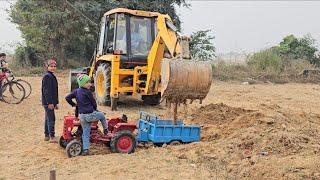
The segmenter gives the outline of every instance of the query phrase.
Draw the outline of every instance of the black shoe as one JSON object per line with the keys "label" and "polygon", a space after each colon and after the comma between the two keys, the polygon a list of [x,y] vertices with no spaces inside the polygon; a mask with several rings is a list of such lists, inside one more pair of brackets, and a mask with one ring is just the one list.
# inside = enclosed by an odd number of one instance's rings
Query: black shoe
{"label": "black shoe", "polygon": [[107,135],[108,133],[108,129],[104,129],[104,135]]}
{"label": "black shoe", "polygon": [[83,156],[88,156],[89,154],[89,150],[83,150],[82,155]]}

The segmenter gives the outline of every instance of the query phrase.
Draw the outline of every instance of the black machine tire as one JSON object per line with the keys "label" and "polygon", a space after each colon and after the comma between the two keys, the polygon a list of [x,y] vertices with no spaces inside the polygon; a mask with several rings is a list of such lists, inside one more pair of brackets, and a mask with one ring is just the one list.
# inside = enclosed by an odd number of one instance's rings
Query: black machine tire
{"label": "black machine tire", "polygon": [[64,136],[61,136],[59,140],[59,143],[60,147],[65,148],[66,148],[69,142],[62,137]]}
{"label": "black machine tire", "polygon": [[[25,97],[25,90],[23,86],[19,83],[15,81],[10,81],[6,83],[2,86],[1,92],[2,90],[2,99],[5,103],[12,104],[18,104],[22,102]],[[14,97],[14,93],[12,87],[15,86],[17,87],[20,92],[21,90],[21,97]],[[13,102],[8,99],[7,99],[6,95],[8,94],[6,94],[7,90],[9,94],[10,93],[14,99],[16,99],[17,100]]]}
{"label": "black machine tire", "polygon": [[142,99],[144,103],[144,104],[149,105],[154,105],[152,106],[159,105],[160,103],[161,96],[159,92],[159,94],[153,95],[144,95],[143,94]]}
{"label": "black machine tire", "polygon": [[[134,152],[137,144],[136,139],[132,132],[131,132],[127,130],[123,130],[123,131],[118,132],[111,138],[110,145],[111,152],[118,153],[125,153],[129,154]],[[128,144],[129,142],[129,146]],[[124,149],[121,149],[122,148]]]}
{"label": "black machine tire", "polygon": [[82,151],[82,144],[79,140],[73,139],[75,140],[70,141],[66,147],[66,153],[69,158],[74,157],[81,155]]}
{"label": "black machine tire", "polygon": [[[95,73],[94,79],[95,91],[97,102],[100,105],[105,105],[110,106],[111,104],[110,89],[111,91],[111,64],[107,63],[101,63],[98,67]],[[102,84],[97,84],[100,83]]]}
{"label": "black machine tire", "polygon": [[78,74],[87,74],[87,71],[88,67],[80,67],[82,68],[72,69],[70,70],[69,75],[69,88],[70,92],[71,92],[76,89],[78,88],[77,77]]}
{"label": "black machine tire", "polygon": [[174,146],[181,145],[181,142],[176,140],[172,140],[174,141],[171,141],[169,145]]}
{"label": "black machine tire", "polygon": [[22,85],[24,87],[25,91],[25,99],[29,97],[31,95],[32,91],[32,87],[30,83],[26,81],[21,79],[17,79],[16,81]]}

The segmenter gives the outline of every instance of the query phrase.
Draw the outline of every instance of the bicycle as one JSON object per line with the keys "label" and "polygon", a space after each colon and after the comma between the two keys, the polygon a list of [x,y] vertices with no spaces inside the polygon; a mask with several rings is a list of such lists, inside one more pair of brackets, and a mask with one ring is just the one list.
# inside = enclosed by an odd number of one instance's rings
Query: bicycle
{"label": "bicycle", "polygon": [[6,72],[10,73],[10,79],[11,77],[10,81],[15,81],[19,83],[24,87],[25,91],[25,99],[29,97],[31,95],[32,91],[32,87],[30,83],[22,79],[15,79],[15,77],[11,70],[7,68],[3,68],[1,69],[5,69]]}
{"label": "bicycle", "polygon": [[22,102],[25,97],[25,88],[18,82],[9,78],[11,75],[8,70],[8,72],[2,73],[0,75],[0,83],[4,83],[3,84],[0,89],[2,96],[1,100],[6,103],[11,104],[18,104]]}
{"label": "bicycle", "polygon": [[10,77],[12,78],[9,80],[14,81],[15,81],[19,83],[24,87],[25,91],[25,97],[23,98],[27,99],[31,94],[32,90],[31,84],[28,82],[22,79],[15,79],[14,75],[12,73]]}

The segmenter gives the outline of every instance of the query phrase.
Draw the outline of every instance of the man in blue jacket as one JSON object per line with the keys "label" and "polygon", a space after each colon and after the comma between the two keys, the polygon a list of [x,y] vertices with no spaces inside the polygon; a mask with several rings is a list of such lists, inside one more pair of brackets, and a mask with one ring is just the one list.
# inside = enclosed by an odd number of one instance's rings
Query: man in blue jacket
{"label": "man in blue jacket", "polygon": [[55,109],[58,109],[59,100],[58,99],[58,82],[56,76],[55,77],[54,73],[56,70],[56,66],[57,64],[55,60],[51,59],[50,58],[45,65],[47,70],[44,75],[42,81],[42,104],[45,110],[45,119],[44,132],[45,136],[44,140],[52,143],[56,143],[57,141],[55,137]]}
{"label": "man in blue jacket", "polygon": [[[90,137],[91,126],[91,122],[99,120],[103,127],[105,136],[107,133],[108,135],[107,124],[106,119],[103,113],[97,111],[97,105],[92,93],[90,89],[92,85],[90,77],[87,75],[80,75],[77,79],[78,84],[79,88],[73,91],[73,92],[66,96],[66,101],[73,107],[77,106],[81,125],[83,129],[82,139],[83,145],[83,151],[82,155],[89,155]],[[74,100],[72,99],[76,99],[76,103],[72,101]]]}

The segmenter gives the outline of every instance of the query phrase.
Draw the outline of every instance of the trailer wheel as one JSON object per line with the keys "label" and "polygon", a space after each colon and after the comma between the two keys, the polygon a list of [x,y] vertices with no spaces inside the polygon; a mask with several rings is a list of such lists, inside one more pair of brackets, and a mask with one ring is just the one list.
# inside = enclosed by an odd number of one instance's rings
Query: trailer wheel
{"label": "trailer wheel", "polygon": [[82,152],[82,143],[79,141],[75,139],[75,140],[70,141],[66,147],[66,151],[67,155],[69,158],[79,156]]}
{"label": "trailer wheel", "polygon": [[111,104],[110,92],[111,88],[111,65],[108,63],[101,63],[98,67],[95,73],[94,81],[95,87],[95,92],[97,101],[99,105],[105,105],[110,106]]}
{"label": "trailer wheel", "polygon": [[164,143],[153,143],[154,146],[158,147],[162,147]]}
{"label": "trailer wheel", "polygon": [[65,148],[66,148],[67,144],[68,146],[68,141],[63,138],[63,136],[61,136],[59,140],[59,143],[60,147]]}
{"label": "trailer wheel", "polygon": [[176,146],[181,144],[181,142],[176,140],[172,141],[170,143],[171,146]]}
{"label": "trailer wheel", "polygon": [[110,142],[110,147],[112,152],[121,153],[127,153],[129,154],[134,152],[136,148],[136,141],[135,137],[132,132],[128,131],[129,130],[125,130],[117,133],[113,136]]}

